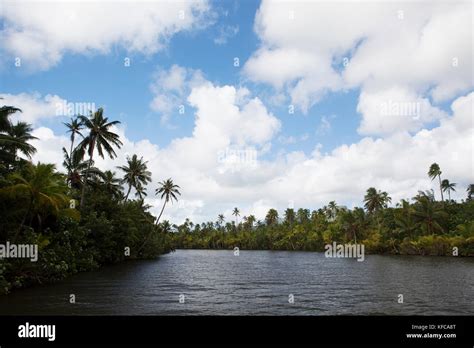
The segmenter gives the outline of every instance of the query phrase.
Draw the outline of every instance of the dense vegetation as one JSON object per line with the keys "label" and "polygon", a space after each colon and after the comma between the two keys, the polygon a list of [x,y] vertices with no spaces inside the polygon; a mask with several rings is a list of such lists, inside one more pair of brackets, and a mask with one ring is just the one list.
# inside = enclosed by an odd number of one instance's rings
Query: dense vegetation
{"label": "dense vegetation", "polygon": [[[387,207],[391,200],[386,192],[378,191],[374,188],[369,188],[364,198],[365,206],[352,209],[338,206],[334,201],[320,209],[311,211],[307,209],[286,209],[281,219],[276,209],[269,209],[264,221],[257,221],[253,215],[243,217],[239,222],[240,211],[235,207],[232,214],[236,221],[226,222],[223,214],[218,215],[216,222],[209,222],[195,225],[188,220],[178,226],[166,226],[167,229],[174,229],[173,240],[177,248],[228,249],[236,247],[245,249],[324,251],[324,245],[334,243],[363,243],[367,253],[415,254],[420,255],[452,255],[455,249],[459,256],[474,256],[474,185],[469,185],[467,192],[467,199],[459,203],[450,199],[450,193],[455,190],[456,184],[441,179],[441,170],[435,162],[429,169],[428,175],[438,183],[442,199],[436,202],[433,191],[419,192],[412,203],[404,199],[394,207]],[[449,200],[444,200],[444,193],[448,194]]]}
{"label": "dense vegetation", "polygon": [[[31,125],[23,122],[11,123],[11,116],[22,110],[9,106],[0,107],[0,245],[6,243],[38,245],[40,255],[37,262],[22,258],[0,258],[0,294],[15,288],[59,280],[77,272],[91,270],[105,264],[118,262],[127,259],[152,258],[176,248],[246,249],[293,250],[324,250],[324,245],[330,243],[363,243],[367,253],[382,253],[434,255],[451,255],[456,247],[460,256],[474,256],[474,185],[469,185],[466,199],[461,202],[451,201],[451,192],[456,190],[456,184],[440,177],[442,173],[436,162],[429,168],[428,175],[439,187],[441,199],[436,202],[433,191],[420,192],[411,201],[403,200],[392,207],[387,207],[391,200],[388,193],[369,188],[364,199],[364,208],[347,209],[332,202],[318,210],[286,208],[282,218],[274,208],[269,210],[264,221],[257,221],[253,215],[241,218],[238,207],[233,210],[234,221],[227,222],[221,213],[216,221],[194,225],[189,219],[179,226],[160,220],[167,203],[179,199],[179,187],[170,179],[160,182],[155,192],[164,202],[157,219],[153,216],[144,202],[146,187],[152,180],[145,161],[136,155],[128,158],[125,164],[116,167],[123,175],[120,179],[115,172],[101,170],[94,165],[94,156],[116,158],[115,150],[122,146],[119,136],[110,130],[118,121],[109,121],[101,108],[87,117],[79,116],[64,124],[70,134],[70,147],[62,149],[64,160],[62,169],[52,164],[32,163],[30,158],[37,150],[30,144],[34,138]],[[131,199],[132,188],[136,199]]]}
{"label": "dense vegetation", "polygon": [[[34,165],[30,160],[36,150],[30,143],[33,138],[31,125],[22,122],[12,123],[11,116],[22,110],[9,106],[0,107],[0,244],[38,244],[38,262],[23,258],[7,258],[0,260],[0,293],[6,293],[15,288],[55,281],[77,272],[95,269],[101,265],[136,258],[153,258],[172,249],[170,238],[148,211],[149,207],[144,204],[143,198],[146,194],[146,186],[151,180],[151,174],[147,169],[147,163],[135,155],[128,159],[126,165],[117,168],[125,175],[119,179],[113,171],[102,171],[94,166],[94,155],[116,157],[115,149],[121,146],[120,137],[109,129],[118,121],[109,122],[101,108],[88,117],[80,116],[65,124],[70,134],[70,150],[63,148],[64,160],[62,171],[51,164],[38,163]],[[164,199],[163,210],[168,200],[176,198],[178,186],[169,179],[159,185],[157,192]],[[128,197],[133,187],[138,199],[132,200]]]}

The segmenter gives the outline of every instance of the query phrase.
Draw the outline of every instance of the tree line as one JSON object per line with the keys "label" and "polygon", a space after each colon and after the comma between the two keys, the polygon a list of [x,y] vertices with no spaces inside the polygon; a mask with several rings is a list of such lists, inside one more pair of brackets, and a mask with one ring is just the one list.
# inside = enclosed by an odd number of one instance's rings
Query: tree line
{"label": "tree line", "polygon": [[[169,178],[160,182],[155,192],[164,201],[159,217],[155,218],[149,211],[151,207],[143,202],[152,173],[147,169],[147,162],[135,154],[126,160],[126,164],[116,167],[121,177],[115,171],[99,169],[95,164],[94,155],[116,159],[116,150],[123,146],[119,136],[111,130],[120,121],[109,121],[101,108],[87,116],[79,115],[64,124],[70,136],[70,149],[62,148],[64,158],[63,169],[59,169],[52,163],[32,163],[31,159],[37,150],[31,143],[34,139],[32,126],[24,122],[11,122],[11,116],[22,111],[14,106],[2,106],[0,110],[0,208],[2,212],[0,219],[0,243],[37,244],[40,256],[37,262],[14,258],[0,259],[0,294],[9,292],[13,288],[45,283],[61,279],[77,272],[92,270],[104,264],[117,262],[127,259],[156,257],[173,249],[171,237],[161,227],[160,218],[168,202],[177,199],[180,187]],[[134,188],[135,200],[129,197]]]}
{"label": "tree line", "polygon": [[[364,199],[364,206],[351,209],[339,205],[334,201],[317,210],[287,208],[281,217],[276,209],[269,209],[263,221],[257,220],[253,214],[240,218],[240,211],[237,207],[233,209],[230,220],[226,221],[224,214],[219,214],[216,220],[194,225],[189,219],[179,225],[165,225],[166,230],[173,231],[172,237],[176,248],[229,249],[236,247],[245,249],[324,251],[325,244],[338,243],[364,243],[366,252],[379,253],[421,255],[447,255],[474,256],[474,184],[468,185],[466,199],[459,202],[451,200],[451,192],[455,191],[457,184],[441,178],[442,173],[438,164],[433,163],[427,173],[430,178],[437,181],[441,199],[437,201],[433,190],[421,191],[410,200],[403,199],[390,208],[391,198],[387,193],[372,187],[367,190]],[[448,200],[443,196],[448,194]]]}

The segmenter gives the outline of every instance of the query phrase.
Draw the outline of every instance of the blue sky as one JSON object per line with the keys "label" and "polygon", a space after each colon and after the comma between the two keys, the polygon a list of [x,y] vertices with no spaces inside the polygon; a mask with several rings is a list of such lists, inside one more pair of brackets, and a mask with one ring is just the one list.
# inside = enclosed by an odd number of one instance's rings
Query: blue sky
{"label": "blue sky", "polygon": [[[203,220],[238,206],[246,214],[262,215],[270,207],[285,209],[291,200],[298,206],[318,208],[332,199],[349,206],[360,205],[365,191],[370,185],[388,191],[395,201],[411,197],[420,189],[434,188],[425,171],[436,160],[451,179],[463,187],[474,177],[472,166],[462,165],[461,158],[472,158],[472,147],[460,145],[472,143],[472,78],[472,33],[468,26],[472,18],[468,1],[443,2],[437,7],[421,2],[403,4],[363,2],[353,4],[324,2],[226,1],[143,2],[138,5],[125,1],[102,4],[92,1],[84,5],[61,0],[51,3],[6,0],[1,19],[0,93],[6,102],[24,109],[20,118],[33,123],[39,138],[36,159],[61,164],[61,153],[56,147],[69,144],[62,122],[68,118],[54,113],[54,106],[59,101],[94,103],[105,108],[107,117],[123,122],[119,129],[125,144],[115,161],[98,159],[102,168],[113,169],[133,153],[144,156],[154,174],[154,183],[170,175],[184,187],[181,205],[170,209],[168,218],[179,220],[188,217]],[[242,162],[236,167],[215,160],[227,148],[257,151],[257,166]],[[160,203],[151,193],[147,198],[154,210]],[[415,114],[404,114],[400,109],[414,105]],[[178,113],[180,104],[185,105],[185,114]],[[16,57],[22,58],[21,66],[14,65]],[[126,57],[132,61],[129,67],[123,66]],[[462,199],[464,190],[459,190],[456,197]],[[236,56],[241,64],[234,66]]]}
{"label": "blue sky", "polygon": [[[25,72],[10,63],[2,73],[3,81],[8,81],[4,89],[11,93],[27,93],[56,94],[71,102],[86,102],[93,101],[97,107],[104,106],[109,117],[121,120],[127,127],[127,136],[135,142],[145,137],[160,146],[166,146],[173,138],[190,135],[193,127],[193,110],[189,109],[184,115],[180,115],[177,107],[169,124],[161,124],[159,112],[150,111],[149,104],[153,96],[149,88],[153,72],[159,68],[168,69],[175,64],[189,68],[201,70],[207,79],[219,85],[241,85],[246,83],[246,78],[242,76],[240,67],[234,67],[234,58],[238,57],[243,64],[259,46],[259,40],[253,29],[254,18],[259,5],[257,1],[221,1],[212,3],[219,16],[215,23],[200,31],[179,33],[172,39],[164,52],[151,56],[145,56],[141,54],[130,54],[122,47],[115,47],[109,55],[85,56],[66,54],[59,65],[50,70],[35,73]],[[329,151],[339,145],[356,141],[361,137],[355,133],[359,122],[356,110],[358,92],[348,91],[330,95],[304,115],[297,109],[294,114],[288,114],[288,105],[275,106],[268,102],[268,109],[282,121],[281,137],[308,138],[295,143],[275,142],[274,151],[285,149],[310,152],[318,142],[323,145],[324,151]],[[226,44],[216,44],[214,40],[222,29],[230,26],[239,28],[236,35],[229,38]],[[248,82],[255,95],[271,93],[271,87]],[[47,126],[59,133],[65,130],[57,120],[43,120],[38,124]],[[129,57],[132,61],[130,67],[125,68],[123,64],[124,57]],[[323,129],[322,116],[331,124],[331,129]]]}

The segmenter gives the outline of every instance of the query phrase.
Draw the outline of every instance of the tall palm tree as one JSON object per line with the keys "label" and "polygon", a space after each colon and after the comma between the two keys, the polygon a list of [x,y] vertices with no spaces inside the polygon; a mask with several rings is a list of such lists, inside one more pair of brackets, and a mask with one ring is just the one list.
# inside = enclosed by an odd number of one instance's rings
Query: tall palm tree
{"label": "tall palm tree", "polygon": [[75,117],[77,118],[71,118],[71,120],[69,123],[65,122],[62,123],[68,128],[67,133],[70,133],[70,141],[71,139],[70,152],[68,153],[72,153],[74,146],[75,139],[76,135],[83,137],[81,130],[83,129],[83,125],[79,117]]}
{"label": "tall palm tree", "polygon": [[448,192],[448,197],[449,201],[451,201],[450,192],[452,191],[456,191],[455,189],[456,183],[452,183],[447,179],[443,179],[441,183],[441,187],[443,192]]}
{"label": "tall palm tree", "polygon": [[367,211],[367,212],[371,214],[380,210],[387,207],[387,204],[391,202],[391,197],[388,196],[387,192],[378,191],[372,187],[368,189],[364,198],[364,205]]}
{"label": "tall palm tree", "polygon": [[233,215],[234,215],[236,219],[236,226],[238,223],[238,216],[240,216],[240,212],[238,208],[236,206],[233,210],[232,216]]}
{"label": "tall palm tree", "polygon": [[438,177],[439,182],[439,186],[441,197],[441,201],[444,201],[443,192],[442,188],[441,175],[442,173],[438,164],[437,163],[433,163],[430,167],[428,172],[428,176],[430,177],[432,181],[437,177]]}
{"label": "tall palm tree", "polygon": [[155,194],[157,195],[161,194],[161,199],[165,198],[165,200],[163,206],[159,215],[157,219],[156,224],[158,224],[165,207],[168,201],[173,200],[177,201],[179,199],[175,196],[181,194],[178,189],[180,188],[179,186],[174,184],[172,179],[170,178],[165,181],[161,182],[160,182]]}
{"label": "tall palm tree", "polygon": [[[97,150],[100,157],[104,158],[104,153],[109,155],[112,160],[116,155],[113,146],[120,148],[122,143],[119,139],[119,135],[110,131],[110,128],[115,125],[120,124],[120,121],[113,121],[109,122],[107,117],[103,117],[103,108],[99,108],[95,113],[91,114],[89,118],[81,115],[79,119],[89,133],[86,135],[78,146],[82,154],[83,154],[87,151],[89,158],[88,168],[86,172],[86,180],[89,174],[89,170],[92,164],[93,160],[94,151]],[[80,206],[83,207],[85,200],[85,191],[87,184],[87,179],[82,188],[81,201]]]}
{"label": "tall palm tree", "polygon": [[28,218],[31,224],[32,220],[36,217],[41,225],[41,215],[49,213],[57,213],[60,207],[67,203],[67,186],[65,185],[63,176],[56,171],[54,164],[45,164],[39,163],[36,165],[29,164],[23,173],[14,173],[9,177],[13,184],[1,190],[7,191],[12,194],[22,194],[29,198],[26,206],[25,213],[21,222],[20,227],[14,238],[15,241],[17,237]]}
{"label": "tall palm tree", "polygon": [[116,167],[121,170],[125,173],[123,180],[123,184],[124,183],[128,184],[128,190],[124,199],[127,200],[129,196],[132,187],[136,189],[138,193],[138,188],[142,189],[139,195],[141,200],[144,191],[144,187],[151,181],[151,172],[147,170],[147,162],[143,160],[142,156],[139,160],[135,153],[131,158],[127,156],[127,165]]}
{"label": "tall palm tree", "polygon": [[223,222],[224,224],[225,218],[223,214],[219,214],[218,217],[218,222],[219,226],[222,226]]}

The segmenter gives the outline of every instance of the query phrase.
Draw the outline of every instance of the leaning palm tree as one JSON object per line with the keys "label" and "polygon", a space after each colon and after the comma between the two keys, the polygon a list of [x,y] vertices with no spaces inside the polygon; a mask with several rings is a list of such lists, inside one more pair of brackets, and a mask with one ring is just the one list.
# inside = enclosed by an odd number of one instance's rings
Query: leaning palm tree
{"label": "leaning palm tree", "polygon": [[156,190],[155,194],[157,195],[161,194],[161,199],[165,198],[165,200],[163,206],[159,215],[157,219],[156,224],[158,224],[163,212],[166,205],[168,201],[173,200],[177,201],[179,199],[175,196],[180,194],[179,190],[179,186],[174,184],[171,178],[170,178],[165,181],[159,183],[159,187]]}
{"label": "leaning palm tree", "polygon": [[432,181],[437,177],[438,177],[439,183],[440,192],[441,196],[441,201],[444,201],[442,186],[441,175],[442,173],[438,164],[437,163],[433,163],[430,167],[428,172],[428,176],[430,177]]}
{"label": "leaning palm tree", "polygon": [[117,156],[113,148],[113,145],[120,149],[122,143],[119,139],[119,135],[110,131],[111,127],[120,123],[120,121],[114,121],[108,122],[108,118],[103,116],[103,109],[99,108],[95,113],[91,113],[90,117],[79,116],[80,121],[89,132],[83,139],[78,146],[79,150],[83,154],[87,151],[89,158],[88,168],[86,172],[86,179],[82,189],[80,206],[83,207],[85,200],[85,191],[87,184],[87,179],[93,160],[94,151],[97,150],[100,157],[105,158],[104,153],[109,155],[111,159]]}
{"label": "leaning palm tree", "polygon": [[451,201],[450,192],[453,191],[453,192],[457,190],[455,190],[456,183],[452,183],[447,179],[443,179],[441,183],[441,187],[443,192],[448,192],[448,197],[449,201]]}
{"label": "leaning palm tree", "polygon": [[71,118],[71,119],[70,123],[63,122],[64,125],[68,128],[67,132],[70,133],[70,139],[71,141],[70,150],[69,154],[73,152],[74,144],[76,135],[83,137],[81,130],[83,129],[83,125],[79,117],[75,117],[77,118]]}
{"label": "leaning palm tree", "polygon": [[234,215],[236,219],[236,226],[238,223],[238,216],[240,216],[240,212],[238,208],[236,206],[233,211],[232,215]]}
{"label": "leaning palm tree", "polygon": [[141,200],[144,191],[144,187],[151,181],[151,172],[147,170],[147,162],[143,161],[143,157],[139,159],[135,153],[131,158],[127,156],[127,165],[116,167],[125,173],[124,177],[122,181],[124,184],[128,184],[128,190],[124,199],[127,200],[133,186],[138,193],[138,188],[142,188],[139,195]]}

